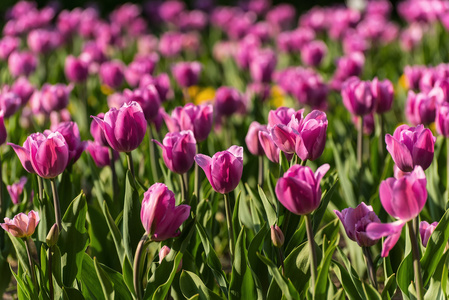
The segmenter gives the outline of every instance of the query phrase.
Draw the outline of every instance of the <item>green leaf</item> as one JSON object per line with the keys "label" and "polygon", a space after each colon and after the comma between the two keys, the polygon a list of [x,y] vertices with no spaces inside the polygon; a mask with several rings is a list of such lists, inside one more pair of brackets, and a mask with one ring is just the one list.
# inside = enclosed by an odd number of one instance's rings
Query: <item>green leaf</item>
{"label": "green leaf", "polygon": [[21,264],[22,268],[24,268],[26,272],[29,276],[31,276],[29,263],[28,261],[28,257],[25,244],[23,240],[16,237],[15,237],[8,232],[7,233],[15,249],[18,260]]}
{"label": "green leaf", "polygon": [[103,290],[94,265],[94,262],[89,255],[85,252],[83,259],[82,270],[80,279],[82,284],[82,293],[86,299],[97,299],[101,300],[105,299],[103,294]]}
{"label": "green leaf", "polygon": [[333,264],[338,267],[334,270],[334,271],[336,275],[343,287],[344,291],[350,300],[351,299],[361,299],[361,297],[356,287],[355,287],[350,274],[349,273],[339,262],[332,260]]}
{"label": "green leaf", "polygon": [[336,172],[332,172],[332,174],[329,178],[329,188],[325,190],[322,196],[321,202],[319,207],[318,208],[313,214],[313,230],[315,233],[318,229],[322,219],[326,211],[333,194],[337,188],[338,186],[338,177],[336,174]]}
{"label": "green leaf", "polygon": [[73,300],[83,300],[85,299],[82,294],[78,289],[72,288],[63,287],[64,295],[68,296],[67,297],[66,299],[64,296],[64,299]]}
{"label": "green leaf", "polygon": [[277,218],[276,216],[276,212],[272,205],[268,200],[263,190],[259,185],[258,187],[259,195],[262,201],[266,214],[268,222],[268,224],[270,227],[275,224]]}
{"label": "green leaf", "polygon": [[109,212],[109,209],[105,200],[103,203],[103,212],[105,216],[105,219],[112,236],[112,238],[114,242],[117,254],[119,258],[121,264],[123,267],[124,262],[125,252],[125,250],[121,233]]}
{"label": "green leaf", "polygon": [[[240,222],[239,217],[240,211],[239,207],[241,198],[241,192],[239,192],[236,198],[235,203],[232,214],[233,233],[234,239],[235,241],[235,237],[238,237],[238,235],[240,232]],[[230,196],[229,194],[228,197],[230,197]],[[230,200],[230,198],[229,198],[229,202]]]}
{"label": "green leaf", "polygon": [[196,227],[202,243],[207,260],[207,264],[211,269],[217,282],[219,285],[224,295],[228,295],[228,283],[225,275],[222,269],[222,266],[219,260],[213,247],[210,242],[204,229],[201,225],[197,222]]}
{"label": "green leaf", "polygon": [[[0,274],[2,274],[2,278],[11,278],[11,274],[9,264],[6,259],[2,256],[1,251],[0,252]],[[9,283],[9,281],[7,280],[0,280],[0,295],[3,295],[4,290],[8,287]]]}
{"label": "green leaf", "polygon": [[423,285],[426,286],[438,265],[443,254],[446,245],[449,238],[449,210],[447,210],[439,222],[433,233],[431,235],[428,242],[425,253],[421,259],[421,263],[423,276]]}
{"label": "green leaf", "polygon": [[133,280],[133,269],[131,265],[127,256],[124,256],[124,260],[122,268],[123,274],[123,278],[126,285],[133,295],[135,295]]}
{"label": "green leaf", "polygon": [[[10,270],[17,282],[18,294],[22,294],[27,298],[23,298],[23,299],[27,299],[31,298],[30,296],[30,292],[27,285],[23,282],[22,278],[12,270],[12,268],[10,265]],[[20,262],[19,260],[19,264],[20,266]]]}
{"label": "green leaf", "polygon": [[[251,242],[248,249],[248,255],[247,255],[249,266],[251,270],[255,284],[256,288],[257,295],[257,299],[265,299],[267,290],[268,282],[266,279],[267,277],[267,273],[266,268],[262,268],[262,267],[256,253],[260,251],[260,247],[262,244],[265,238],[270,231],[265,222],[259,232],[255,236]],[[262,285],[262,279],[265,282]]]}
{"label": "green leaf", "polygon": [[[364,291],[362,282],[359,275],[353,267],[347,256],[345,255],[340,247],[337,247],[337,250],[345,266],[351,281],[354,287],[361,298],[365,298],[365,291]],[[347,285],[350,283],[346,283]],[[345,290],[346,292],[346,287]]]}
{"label": "green leaf", "polygon": [[388,277],[386,281],[385,280],[384,288],[381,295],[382,299],[390,299],[392,295],[389,294],[389,288],[396,284],[396,279],[395,274],[393,274],[389,277]]}
{"label": "green leaf", "polygon": [[286,277],[291,279],[294,285],[298,291],[302,291],[306,286],[309,281],[310,277],[310,263],[309,248],[308,241],[301,244],[291,251],[284,261],[285,271]]}
{"label": "green leaf", "polygon": [[183,294],[186,298],[192,299],[211,300],[222,300],[222,298],[208,289],[202,281],[200,277],[198,277],[195,273],[183,270],[180,277],[180,284],[181,290]]}
{"label": "green leaf", "polygon": [[247,274],[246,243],[246,236],[244,227],[243,226],[238,237],[235,249],[234,257],[234,261],[232,267],[231,279],[230,283],[229,294],[229,299],[248,299],[252,292],[252,288],[254,284],[251,278],[245,275]]}
{"label": "green leaf", "polygon": [[[110,295],[115,296],[116,299],[132,299],[131,293],[125,283],[121,274],[114,270],[100,263],[94,258],[95,269],[96,268],[98,276],[103,287],[104,284],[107,289],[111,284],[113,289],[113,293],[104,294],[109,297]],[[106,289],[108,292],[110,290]],[[107,280],[108,282],[104,281]],[[101,273],[101,278],[100,276]]]}
{"label": "green leaf", "polygon": [[103,295],[106,300],[110,300],[114,299],[115,295],[115,293],[114,288],[112,283],[109,279],[105,271],[99,266],[98,262],[95,257],[94,260],[94,265],[98,279],[99,279],[103,294]]}
{"label": "green leaf", "polygon": [[82,193],[74,199],[69,206],[62,220],[62,228],[58,242],[61,253],[61,260],[63,268],[63,282],[66,287],[71,287],[77,275],[81,272],[84,254],[87,247],[89,238],[85,227],[86,220],[87,204],[83,193]]}
{"label": "green leaf", "polygon": [[317,299],[324,299],[326,296],[327,289],[328,285],[328,281],[329,267],[331,262],[332,256],[337,246],[338,245],[334,244],[333,245],[327,248],[324,254],[320,267],[318,267],[318,273],[316,281],[315,289],[315,293],[314,294]]}
{"label": "green leaf", "polygon": [[125,250],[128,257],[131,263],[133,263],[133,258],[138,244],[144,232],[140,217],[141,205],[133,176],[131,174],[128,170],[126,177],[125,196],[124,200],[123,221],[123,241]]}
{"label": "green leaf", "polygon": [[414,281],[414,277],[413,262],[412,253],[410,252],[403,260],[400,265],[397,271],[397,282],[398,286],[404,294],[408,295],[409,290],[409,286],[412,281]]}
{"label": "green leaf", "polygon": [[364,283],[363,285],[365,290],[366,296],[367,294],[367,299],[376,299],[381,300],[383,299],[377,290],[372,286],[370,284]]}

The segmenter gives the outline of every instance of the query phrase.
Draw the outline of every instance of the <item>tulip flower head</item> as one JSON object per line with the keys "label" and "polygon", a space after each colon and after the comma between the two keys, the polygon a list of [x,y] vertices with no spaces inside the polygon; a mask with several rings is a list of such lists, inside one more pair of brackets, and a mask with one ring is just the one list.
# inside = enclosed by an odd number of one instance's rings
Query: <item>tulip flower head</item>
{"label": "tulip flower head", "polygon": [[[104,146],[99,143],[96,141],[88,141],[86,150],[89,152],[97,167],[101,168],[107,166],[109,166],[111,162],[110,159],[110,149],[108,146]],[[118,152],[114,150],[112,150],[113,152],[113,156],[114,160],[117,160],[119,156]]]}
{"label": "tulip flower head", "polygon": [[371,85],[371,89],[373,97],[376,103],[376,113],[384,113],[390,110],[391,108],[394,96],[393,84],[387,79],[381,81],[376,78],[372,79]]}
{"label": "tulip flower head", "polygon": [[67,79],[73,82],[84,82],[87,78],[89,74],[88,73],[88,63],[85,61],[79,58],[77,58],[71,55],[70,55],[66,57],[64,69],[65,75]]}
{"label": "tulip flower head", "polygon": [[422,124],[415,127],[410,127],[406,125],[401,125],[395,129],[395,131],[392,137],[389,133],[385,136],[385,140],[388,152],[389,152],[398,168],[405,172],[409,172],[413,170],[415,166],[420,165],[425,171],[430,165],[434,156],[434,150],[435,138],[430,130],[425,128]]}
{"label": "tulip flower head", "polygon": [[138,147],[141,143],[145,135],[147,126],[144,114],[141,107],[138,103],[133,101],[133,102],[126,103],[119,109],[111,108],[105,115],[103,120],[97,117],[92,116],[104,132],[108,144],[115,150],[119,152],[130,152]]}
{"label": "tulip flower head", "polygon": [[268,126],[259,124],[257,121],[253,121],[250,125],[245,140],[248,150],[254,155],[264,155],[264,149],[259,139],[259,132],[262,131],[266,131],[267,133],[267,127]]}
{"label": "tulip flower head", "polygon": [[[54,128],[53,132],[59,132],[64,138],[67,144],[69,151],[69,162],[74,163],[78,160],[83,152],[87,146],[87,141],[81,141],[80,134],[77,124],[74,122],[60,122],[58,126]],[[46,130],[44,134],[48,135],[52,132]]]}
{"label": "tulip flower head", "polygon": [[240,181],[243,170],[243,147],[236,146],[232,146],[227,150],[215,153],[212,158],[206,155],[198,154],[195,156],[195,160],[199,166],[203,169],[210,183],[215,191],[222,194],[227,194],[235,189]]}
{"label": "tulip flower head", "polygon": [[447,138],[449,137],[449,103],[445,102],[446,103],[443,103],[437,107],[435,124],[436,126],[436,131],[441,135]]}
{"label": "tulip flower head", "polygon": [[427,194],[426,185],[427,181],[423,170],[421,166],[417,166],[411,173],[406,174],[402,177],[398,179],[394,178],[389,178],[381,182],[379,191],[380,199],[383,207],[390,215],[398,220],[392,223],[369,223],[366,229],[367,236],[372,239],[378,239],[382,237],[388,236],[384,242],[381,255],[384,257],[388,256],[389,252],[394,246],[400,237],[403,226],[409,221],[417,217],[425,205],[427,198]]}
{"label": "tulip flower head", "polygon": [[275,191],[278,199],[284,207],[294,214],[301,215],[309,214],[320,206],[321,194],[320,181],[330,168],[329,164],[325,164],[317,169],[315,173],[307,166],[293,165],[277,182]]}
{"label": "tulip flower head", "polygon": [[6,141],[7,137],[7,133],[6,128],[4,122],[3,112],[4,111],[0,110],[0,145],[3,145]]}
{"label": "tulip flower head", "polygon": [[172,72],[174,77],[176,81],[182,88],[186,88],[194,85],[198,83],[200,72],[201,74],[202,67],[201,63],[195,61],[193,62],[182,62],[175,64],[172,68]]}
{"label": "tulip flower head", "polygon": [[371,90],[370,82],[360,80],[356,77],[351,77],[343,84],[341,92],[343,103],[350,113],[358,116],[362,116],[368,114],[373,110],[375,103]]}
{"label": "tulip flower head", "polygon": [[423,221],[420,223],[419,230],[419,231],[421,238],[422,243],[424,247],[426,247],[428,243],[430,237],[433,232],[437,226],[438,224],[438,222],[434,222],[431,224],[430,225],[427,221]]}
{"label": "tulip flower head", "polygon": [[12,220],[8,218],[4,218],[4,223],[0,223],[0,225],[4,230],[8,232],[12,235],[18,238],[27,238],[32,236],[35,231],[35,229],[38,224],[40,220],[38,213],[32,210],[28,214],[20,213],[13,218]]}
{"label": "tulip flower head", "polygon": [[326,134],[328,123],[327,117],[325,113],[318,110],[314,110],[305,117],[300,127],[299,131],[299,135],[296,136],[295,147],[295,151],[298,156],[303,161],[307,159],[312,161],[320,157],[324,150],[325,145],[326,141]]}
{"label": "tulip flower head", "polygon": [[174,193],[168,189],[166,185],[161,183],[154,183],[144,194],[144,198],[142,202],[141,213],[140,215],[143,226],[152,241],[163,241],[170,238],[178,236],[180,234],[179,229],[180,225],[188,218],[191,209],[189,205],[183,205],[175,206],[175,200]]}
{"label": "tulip flower head", "polygon": [[243,97],[238,90],[234,89],[234,88],[222,86],[216,90],[215,99],[215,105],[214,109],[219,115],[224,116],[229,116],[233,114],[239,110],[243,104]]}
{"label": "tulip flower head", "polygon": [[380,220],[374,212],[372,206],[364,204],[363,202],[355,208],[347,208],[341,211],[334,210],[334,211],[342,223],[345,229],[347,236],[352,240],[358,243],[359,246],[364,247],[368,247],[372,246],[378,242],[378,239],[371,239],[367,236],[366,231],[367,225],[373,222],[377,222],[380,223]]}
{"label": "tulip flower head", "polygon": [[18,204],[20,201],[19,197],[21,196],[24,187],[27,182],[27,177],[24,176],[20,178],[19,182],[17,182],[7,186],[7,189],[12,201],[14,204]]}
{"label": "tulip flower head", "polygon": [[153,141],[162,148],[163,152],[163,158],[165,163],[170,170],[174,172],[179,174],[183,174],[187,172],[192,166],[194,162],[194,157],[196,153],[196,141],[191,130],[178,132],[168,133],[167,134],[164,139],[162,144],[154,139]]}

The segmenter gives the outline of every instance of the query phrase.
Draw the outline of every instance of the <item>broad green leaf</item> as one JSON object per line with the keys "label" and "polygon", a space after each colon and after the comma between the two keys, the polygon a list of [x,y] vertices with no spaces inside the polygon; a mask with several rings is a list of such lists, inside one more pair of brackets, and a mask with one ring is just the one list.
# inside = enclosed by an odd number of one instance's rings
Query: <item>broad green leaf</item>
{"label": "broad green leaf", "polygon": [[123,275],[123,279],[128,288],[131,292],[134,296],[135,294],[133,282],[133,269],[131,265],[127,256],[124,256],[124,260],[122,268]]}
{"label": "broad green leaf", "polygon": [[251,242],[248,249],[248,262],[252,273],[256,288],[257,296],[258,299],[265,299],[267,290],[268,282],[267,277],[268,279],[266,268],[265,269],[258,258],[256,253],[260,251],[260,247],[270,230],[264,222],[259,232],[255,236]]}
{"label": "broad green leaf", "polygon": [[105,271],[99,266],[98,262],[95,257],[94,260],[94,265],[98,279],[99,279],[103,294],[103,295],[106,300],[111,300],[115,298],[115,293],[114,288],[112,283],[108,277]]}
{"label": "broad green leaf", "polygon": [[80,278],[82,285],[81,284],[83,296],[87,299],[94,299],[103,300],[105,299],[100,281],[97,274],[95,267],[94,262],[90,256],[85,252],[83,259],[82,270]]}
{"label": "broad green leaf", "polygon": [[338,267],[334,269],[334,271],[336,275],[343,287],[344,291],[349,299],[363,299],[360,295],[351,278],[351,276],[347,270],[338,262],[333,260],[332,263]]}
{"label": "broad green leaf", "polygon": [[[318,267],[318,271],[315,288],[315,292],[314,294],[317,299],[324,299],[326,296],[327,289],[328,285],[328,281],[329,267],[331,262],[332,256],[337,246],[335,243],[327,248],[324,254],[324,256],[320,265],[320,267]],[[323,242],[323,248],[324,246],[325,242],[324,244]]]}
{"label": "broad green leaf", "polygon": [[84,253],[88,245],[89,238],[85,227],[86,220],[87,204],[83,193],[82,193],[74,199],[69,206],[62,220],[62,229],[59,238],[58,243],[61,253],[61,260],[63,268],[63,282],[65,287],[71,287],[77,275],[81,272]]}
{"label": "broad green leaf", "polygon": [[366,296],[367,294],[367,299],[373,300],[378,299],[378,300],[382,300],[382,298],[378,291],[372,286],[370,284],[364,283],[363,285],[365,290]]}
{"label": "broad green leaf", "polygon": [[396,279],[395,274],[393,274],[388,278],[387,279],[384,284],[384,288],[381,295],[382,299],[390,299],[392,295],[390,297],[389,291],[390,287],[396,285]]}
{"label": "broad green leaf", "polygon": [[412,253],[410,252],[403,260],[398,268],[396,276],[398,286],[404,294],[408,295],[409,288],[410,282],[414,281],[414,277],[413,262]]}
{"label": "broad green leaf", "polygon": [[[18,291],[19,297],[21,293],[23,296],[27,298],[23,298],[25,299],[31,299],[30,292],[27,285],[18,274],[15,273],[11,266],[10,265],[10,269],[11,273],[14,277],[16,279]],[[20,261],[19,264],[20,266]]]}
{"label": "broad green leaf", "polygon": [[105,219],[112,236],[116,249],[117,254],[119,258],[121,264],[123,267],[124,262],[125,252],[122,236],[117,226],[109,212],[109,209],[105,200],[103,203],[103,212],[105,216]]}
{"label": "broad green leaf", "polygon": [[30,268],[27,255],[26,248],[24,241],[22,239],[15,237],[8,232],[7,233],[15,249],[18,260],[21,264],[21,265],[29,276],[31,276],[30,273]]}
{"label": "broad green leaf", "polygon": [[144,233],[144,229],[141,222],[140,215],[141,208],[141,204],[133,176],[131,174],[128,170],[126,177],[125,194],[123,216],[123,238],[124,248],[127,255],[131,263],[133,263],[134,254],[141,237]]}
{"label": "broad green leaf", "polygon": [[[302,243],[297,247],[291,251],[284,261],[285,271],[286,277],[291,279],[294,285],[298,291],[302,291],[308,283],[310,279],[310,265],[309,246],[308,241]],[[317,259],[318,263],[321,260]]]}
{"label": "broad green leaf", "polygon": [[[240,223],[239,216],[240,212],[239,208],[241,199],[241,192],[239,192],[236,198],[235,203],[232,214],[233,233],[234,241],[235,242],[240,232]],[[228,196],[229,198],[230,201],[230,196]]]}
{"label": "broad green leaf", "polygon": [[268,200],[262,188],[259,185],[258,189],[260,198],[261,198],[265,211],[267,216],[268,224],[270,227],[275,224],[277,218],[276,217],[276,212],[272,205]]}
{"label": "broad green leaf", "polygon": [[209,290],[199,277],[194,273],[189,271],[183,270],[180,277],[180,284],[181,290],[183,294],[186,298],[192,299],[211,300],[222,300],[222,298],[216,294]]}
{"label": "broad green leaf", "polygon": [[[85,299],[82,294],[78,289],[72,288],[63,287],[64,294],[64,299],[71,300],[83,300]],[[65,297],[66,295],[67,297],[66,299]]]}
{"label": "broad green leaf", "polygon": [[345,255],[340,247],[337,247],[337,250],[344,264],[352,282],[354,287],[357,291],[359,295],[359,297],[364,298],[365,298],[365,294],[361,280],[359,275],[353,267],[347,256]]}
{"label": "broad green leaf", "polygon": [[[244,275],[247,273],[246,245],[246,238],[245,229],[243,226],[238,237],[235,250],[230,283],[229,294],[229,299],[239,299],[248,298],[252,293],[252,287],[255,285],[250,277],[248,281],[248,277]],[[245,291],[247,292],[245,296]]]}

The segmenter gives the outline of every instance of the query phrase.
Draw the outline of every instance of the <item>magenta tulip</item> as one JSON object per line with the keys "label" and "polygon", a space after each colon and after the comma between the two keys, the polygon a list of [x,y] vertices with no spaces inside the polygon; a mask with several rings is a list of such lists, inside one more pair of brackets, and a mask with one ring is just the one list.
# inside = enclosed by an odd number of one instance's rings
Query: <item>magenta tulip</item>
{"label": "magenta tulip", "polygon": [[74,82],[84,82],[87,78],[89,74],[88,71],[88,63],[85,61],[79,58],[77,58],[71,55],[70,55],[66,57],[64,69],[65,75],[68,80]]}
{"label": "magenta tulip", "polygon": [[142,142],[146,132],[147,125],[144,114],[140,105],[136,102],[129,102],[131,103],[126,103],[119,109],[111,108],[105,115],[103,120],[97,117],[93,116],[94,120],[99,124],[104,133],[109,145],[115,150],[119,152],[130,152],[138,147]]}
{"label": "magenta tulip", "polygon": [[435,138],[430,130],[425,128],[422,124],[415,127],[410,127],[406,125],[402,125],[397,127],[393,135],[388,134],[385,136],[385,140],[388,152],[389,152],[398,168],[405,172],[411,172],[417,165],[421,166],[425,171],[430,165],[434,156],[434,150]]}
{"label": "magenta tulip", "polygon": [[[263,149],[265,154],[269,160],[275,163],[279,163],[279,158],[280,152],[281,150],[277,147],[272,138],[272,137],[268,131],[264,131],[262,130],[258,132],[259,141]],[[290,155],[291,158],[291,154],[287,154],[285,155]]]}
{"label": "magenta tulip", "polygon": [[37,63],[37,58],[30,52],[14,52],[9,55],[8,61],[8,67],[12,75],[16,77],[23,75],[28,76],[35,71]]}
{"label": "magenta tulip", "polygon": [[[69,151],[69,163],[75,163],[79,158],[87,146],[87,141],[81,141],[80,134],[77,124],[74,122],[62,122],[52,131],[59,132],[64,138],[67,144]],[[48,131],[45,131],[44,134],[48,135],[52,132]]]}
{"label": "magenta tulip", "polygon": [[25,185],[27,182],[27,177],[24,176],[20,178],[19,182],[14,183],[11,185],[7,185],[7,189],[12,201],[14,204],[18,204],[20,201],[19,197],[22,195],[23,189]]}
{"label": "magenta tulip", "polygon": [[449,103],[445,102],[437,107],[435,124],[437,133],[447,138],[449,137]]}
{"label": "magenta tulip", "polygon": [[330,167],[327,163],[317,169],[315,173],[307,166],[293,165],[278,181],[275,188],[276,196],[283,206],[291,212],[298,215],[305,215],[310,213],[317,209],[320,204],[321,198],[321,193],[320,182]]}
{"label": "magenta tulip", "polygon": [[139,85],[142,77],[147,74],[151,75],[153,72],[159,59],[158,55],[154,53],[147,55],[136,55],[133,61],[129,64],[124,73],[126,80],[131,87],[135,87]]}
{"label": "magenta tulip", "polygon": [[266,131],[267,133],[267,125],[262,125],[257,122],[258,121],[253,121],[250,125],[245,140],[247,147],[250,153],[254,155],[260,156],[265,154],[264,149],[261,144],[259,140],[259,132],[262,131]]}
{"label": "magenta tulip", "polygon": [[358,243],[359,246],[364,247],[369,247],[375,245],[378,241],[378,239],[372,239],[368,237],[366,233],[366,229],[367,225],[373,222],[381,223],[379,219],[373,210],[372,206],[364,204],[363,202],[355,208],[346,208],[340,212],[334,209],[334,211],[342,223],[345,229],[347,236],[352,240]]}
{"label": "magenta tulip", "polygon": [[426,185],[427,181],[423,169],[418,165],[412,172],[398,179],[394,178],[389,178],[381,182],[379,194],[382,205],[389,214],[399,220],[392,223],[382,224],[384,223],[371,223],[366,227],[367,236],[372,239],[378,239],[387,236],[387,238],[384,242],[381,254],[384,257],[388,256],[389,252],[397,242],[401,234],[402,229],[405,224],[419,215],[425,204],[427,199],[427,194]]}
{"label": "magenta tulip", "polygon": [[[111,162],[110,159],[110,149],[108,146],[104,146],[97,142],[98,141],[91,142],[93,141],[88,141],[86,150],[89,152],[97,167],[102,168],[106,166],[109,166]],[[117,160],[119,156],[118,152],[112,149],[113,153],[114,160]]]}
{"label": "magenta tulip", "polygon": [[0,108],[3,112],[3,117],[7,118],[11,117],[20,107],[21,103],[21,99],[16,93],[12,92],[4,92],[0,94]]}
{"label": "magenta tulip", "polygon": [[301,58],[305,65],[309,66],[318,67],[327,53],[327,47],[326,45],[323,41],[317,40],[306,44],[301,50]]}
{"label": "magenta tulip", "polygon": [[124,98],[126,99],[125,102],[129,102],[134,101],[138,103],[141,107],[144,113],[147,122],[151,122],[157,118],[159,113],[159,108],[161,107],[161,103],[158,92],[155,86],[150,84],[144,88],[140,88],[132,90],[125,89],[123,93]]}
{"label": "magenta tulip", "polygon": [[268,117],[268,127],[272,128],[276,125],[281,124],[288,125],[292,118],[292,115],[294,115],[296,119],[302,119],[303,115],[304,109],[303,109],[296,111],[292,108],[284,107],[280,107],[275,110],[270,110]]}
{"label": "magenta tulip", "polygon": [[0,145],[3,145],[6,141],[7,137],[7,133],[6,128],[4,122],[3,112],[1,110],[0,112]]}
{"label": "magenta tulip", "polygon": [[[104,131],[96,120],[92,120],[90,127],[90,132],[92,136],[94,139],[94,141],[102,146],[109,147],[109,144],[106,138]],[[102,120],[104,120],[105,113],[99,113],[96,117]]]}
{"label": "magenta tulip", "polygon": [[203,169],[211,185],[215,191],[222,194],[226,194],[234,190],[240,182],[243,170],[243,147],[236,146],[232,146],[227,150],[215,153],[212,158],[202,154],[198,154],[195,156],[195,160],[199,166]]}
{"label": "magenta tulip", "polygon": [[249,64],[250,72],[251,77],[254,82],[269,83],[271,82],[272,75],[276,67],[277,62],[277,58],[273,50],[258,50],[253,55],[251,59]]}
{"label": "magenta tulip", "polygon": [[424,247],[426,247],[428,243],[430,237],[433,232],[437,226],[438,224],[438,222],[434,222],[431,224],[430,225],[427,221],[423,221],[420,223],[419,230],[420,234],[422,243]]}
{"label": "magenta tulip", "polygon": [[203,104],[196,106],[192,103],[188,103],[183,107],[177,107],[172,111],[171,118],[167,113],[162,114],[166,124],[170,132],[177,132],[185,130],[191,130],[194,134],[196,141],[199,142],[204,141],[208,136],[212,127],[213,119],[213,106],[210,104]]}
{"label": "magenta tulip", "polygon": [[280,124],[276,125],[272,127],[270,132],[273,140],[279,149],[288,154],[292,154],[295,153],[296,141],[299,136],[298,128],[299,126],[299,122],[296,118],[292,117],[292,121],[288,125]]}
{"label": "magenta tulip", "polygon": [[153,141],[162,148],[163,152],[163,159],[168,168],[172,171],[179,174],[183,174],[187,172],[192,166],[194,162],[194,157],[196,153],[196,141],[191,130],[186,131],[167,133],[164,139],[162,144],[154,139]]}
{"label": "magenta tulip", "polygon": [[18,95],[21,99],[21,105],[24,106],[28,102],[35,90],[35,87],[30,83],[26,77],[20,77],[12,84],[11,88],[11,91]]}
{"label": "magenta tulip", "polygon": [[166,185],[161,183],[154,183],[144,194],[144,198],[142,201],[141,213],[140,215],[143,226],[152,241],[163,241],[170,238],[178,236],[180,234],[179,229],[180,225],[189,217],[191,207],[188,205],[183,205],[175,206],[175,200],[174,193],[168,189]]}
{"label": "magenta tulip", "polygon": [[393,84],[387,79],[381,81],[376,78],[372,79],[371,85],[371,89],[373,97],[376,103],[376,112],[380,114],[380,113],[384,113],[390,110],[391,108],[394,96]]}
{"label": "magenta tulip", "polygon": [[122,85],[124,78],[124,71],[125,67],[123,63],[121,61],[115,60],[116,61],[111,61],[102,63],[99,72],[99,74],[101,82],[107,85],[112,88],[118,88]]}
{"label": "magenta tulip", "polygon": [[369,113],[373,110],[375,103],[371,90],[370,83],[366,81],[362,81],[356,77],[352,77],[343,83],[341,92],[343,103],[350,113],[354,115],[361,116],[365,115]]}
{"label": "magenta tulip", "polygon": [[314,110],[306,116],[301,124],[299,131],[299,135],[296,136],[295,147],[295,151],[298,156],[302,160],[309,160],[313,161],[320,157],[324,150],[326,142],[326,134],[328,123],[327,117],[325,113],[318,110]]}
{"label": "magenta tulip", "polygon": [[176,81],[181,88],[186,88],[197,84],[202,68],[201,63],[194,61],[192,62],[180,62],[176,64],[172,67],[172,73]]}
{"label": "magenta tulip", "polygon": [[215,102],[214,111],[221,116],[229,116],[235,113],[240,109],[243,104],[243,97],[238,90],[234,88],[222,86],[216,90],[215,98]]}
{"label": "magenta tulip", "polygon": [[20,213],[13,218],[12,220],[8,218],[4,217],[4,223],[0,223],[0,225],[4,230],[8,232],[12,235],[18,238],[27,238],[32,236],[35,231],[35,229],[38,224],[40,220],[38,213],[32,210],[28,214]]}
{"label": "magenta tulip", "polygon": [[41,90],[40,104],[42,108],[45,112],[50,113],[53,111],[58,111],[63,109],[67,107],[69,100],[70,94],[73,88],[72,84],[68,85],[60,84],[51,85],[46,83],[43,86]]}
{"label": "magenta tulip", "polygon": [[[407,97],[405,108],[405,114],[408,120],[411,124],[415,126],[419,124],[429,125],[435,120],[437,97],[437,95],[433,96],[431,94],[419,93],[415,94],[413,91],[409,91]],[[442,90],[438,89],[441,93],[441,97],[443,97]]]}

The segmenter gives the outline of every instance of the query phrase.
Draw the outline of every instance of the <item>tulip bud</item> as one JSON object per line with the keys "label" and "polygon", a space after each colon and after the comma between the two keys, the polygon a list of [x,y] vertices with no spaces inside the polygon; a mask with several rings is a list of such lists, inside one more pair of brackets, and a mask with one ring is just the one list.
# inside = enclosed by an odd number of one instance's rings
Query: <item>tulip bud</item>
{"label": "tulip bud", "polygon": [[57,242],[59,238],[59,228],[57,224],[55,223],[51,228],[46,238],[46,242],[49,247],[50,247],[54,246]]}
{"label": "tulip bud", "polygon": [[254,155],[264,155],[264,150],[259,140],[259,133],[260,131],[264,131],[268,130],[266,125],[262,125],[255,121],[253,121],[250,125],[248,132],[245,138],[245,140],[248,150]]}
{"label": "tulip bud", "polygon": [[372,79],[371,86],[372,94],[374,99],[376,103],[376,113],[384,113],[390,110],[392,105],[394,95],[393,84],[387,79],[380,81],[376,78]]}
{"label": "tulip bud", "polygon": [[88,75],[88,63],[82,60],[71,55],[70,55],[66,57],[64,70],[66,78],[69,80],[73,82],[83,82],[87,79]]}
{"label": "tulip bud", "polygon": [[18,204],[20,201],[19,197],[20,197],[23,191],[24,186],[27,182],[27,178],[24,176],[20,178],[19,182],[17,182],[11,185],[8,185],[7,188],[9,194],[11,198],[11,200],[14,204]]}
{"label": "tulip bud", "polygon": [[274,246],[278,248],[282,247],[284,243],[285,238],[283,233],[279,226],[277,224],[271,226],[271,239]]}
{"label": "tulip bud", "polygon": [[[167,245],[163,246],[159,252],[159,264],[161,264],[164,258],[170,253],[171,249],[167,246],[165,246]],[[182,270],[182,258],[181,261],[177,269],[177,273],[178,272]]]}
{"label": "tulip bud", "polygon": [[19,77],[13,84],[11,87],[11,91],[18,95],[21,99],[21,105],[24,106],[29,100],[31,96],[34,92],[35,91],[35,87],[30,83],[26,77]]}
{"label": "tulip bud", "polygon": [[135,87],[139,85],[142,77],[147,74],[151,75],[153,72],[160,57],[154,53],[152,54],[143,56],[139,55],[135,57],[134,61],[129,64],[124,73],[126,80],[131,87]]}
{"label": "tulip bud", "polygon": [[124,78],[124,71],[125,67],[121,61],[111,61],[102,63],[100,68],[99,75],[102,83],[106,84],[107,85],[112,88],[118,88],[122,85]]}
{"label": "tulip bud", "polygon": [[156,142],[163,150],[163,158],[165,163],[170,170],[174,172],[179,174],[183,174],[187,172],[192,166],[194,162],[194,157],[196,153],[196,141],[191,130],[178,132],[169,133],[168,132],[163,141],[163,144],[155,140],[152,141]]}
{"label": "tulip bud", "polygon": [[184,88],[192,86],[197,84],[202,67],[201,63],[195,61],[193,62],[182,62],[175,64],[172,68],[172,72],[174,77],[176,81],[180,86]]}
{"label": "tulip bud", "polygon": [[21,100],[19,96],[16,94],[12,92],[5,92],[1,94],[0,95],[0,108],[3,112],[3,117],[7,118],[11,117],[19,108],[21,104]]}
{"label": "tulip bud", "polygon": [[425,221],[423,221],[420,223],[419,230],[420,234],[422,243],[424,247],[426,247],[428,243],[428,241],[431,235],[437,226],[438,224],[438,222],[434,222],[431,224]]}
{"label": "tulip bud", "polygon": [[327,47],[325,43],[321,41],[317,40],[306,44],[301,50],[301,58],[305,65],[310,66],[316,67],[320,65],[324,57],[326,56],[327,52]]}
{"label": "tulip bud", "polygon": [[341,92],[343,103],[350,113],[359,116],[365,115],[369,113],[373,110],[375,103],[371,91],[371,87],[369,82],[359,80],[357,77],[351,77],[343,84]]}
{"label": "tulip bud", "polygon": [[236,89],[229,87],[222,86],[216,90],[215,99],[215,106],[214,108],[219,115],[224,116],[229,116],[237,112],[243,103],[242,95]]}
{"label": "tulip bud", "polygon": [[20,213],[13,218],[12,220],[8,218],[4,218],[4,223],[0,223],[0,225],[4,230],[8,232],[12,235],[18,238],[27,238],[32,236],[35,231],[35,229],[38,224],[40,220],[38,213],[32,210],[28,214]]}

